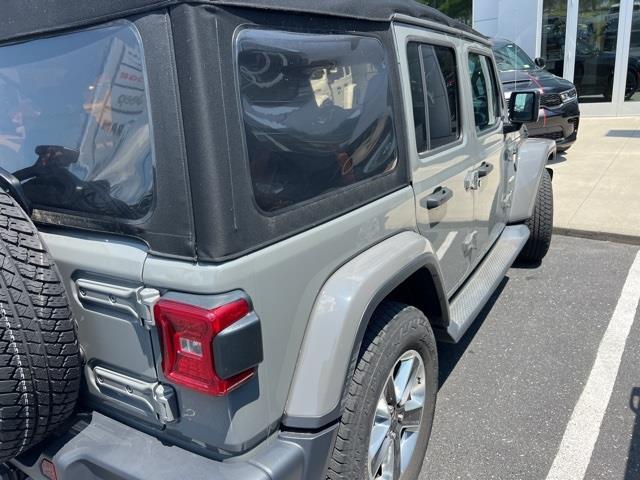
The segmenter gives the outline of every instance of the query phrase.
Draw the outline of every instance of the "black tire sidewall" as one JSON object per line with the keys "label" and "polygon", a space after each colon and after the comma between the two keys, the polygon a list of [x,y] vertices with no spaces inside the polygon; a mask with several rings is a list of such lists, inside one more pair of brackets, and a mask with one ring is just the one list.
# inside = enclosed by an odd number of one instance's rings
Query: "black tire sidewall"
{"label": "black tire sidewall", "polygon": [[346,448],[342,451],[352,463],[340,474],[334,474],[330,470],[328,478],[351,480],[368,479],[368,453],[369,439],[377,402],[388,377],[399,358],[408,351],[414,350],[421,356],[425,369],[425,382],[426,392],[422,423],[412,460],[403,477],[408,479],[417,478],[421,468],[432,427],[438,386],[438,370],[436,344],[428,320],[419,310],[400,304],[387,302],[380,317],[388,317],[388,321],[378,319],[372,323],[373,333],[365,338],[354,376],[348,388],[345,410],[338,433],[339,437],[345,440]]}
{"label": "black tire sidewall", "polygon": [[523,223],[529,228],[530,235],[519,256],[519,260],[526,262],[537,263],[541,262],[546,255],[549,249],[552,237],[553,221],[553,193],[550,173],[545,169],[543,172],[538,189],[534,206],[533,215]]}

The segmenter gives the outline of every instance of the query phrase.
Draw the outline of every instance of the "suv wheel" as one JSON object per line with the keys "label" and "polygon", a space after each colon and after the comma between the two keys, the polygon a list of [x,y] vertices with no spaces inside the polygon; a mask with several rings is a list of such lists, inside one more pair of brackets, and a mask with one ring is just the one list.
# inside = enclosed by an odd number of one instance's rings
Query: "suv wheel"
{"label": "suv wheel", "polygon": [[338,431],[335,447],[329,463],[327,478],[334,480],[412,479],[417,477],[421,468],[432,426],[438,384],[436,343],[428,319],[416,308],[393,302],[386,302],[378,308],[366,333],[355,370],[346,394],[344,411]]}
{"label": "suv wheel", "polygon": [[544,170],[536,198],[532,217],[531,217],[524,222],[530,231],[530,236],[519,256],[519,260],[532,263],[539,263],[546,255],[549,249],[552,237],[553,217],[553,195],[551,178],[548,171]]}

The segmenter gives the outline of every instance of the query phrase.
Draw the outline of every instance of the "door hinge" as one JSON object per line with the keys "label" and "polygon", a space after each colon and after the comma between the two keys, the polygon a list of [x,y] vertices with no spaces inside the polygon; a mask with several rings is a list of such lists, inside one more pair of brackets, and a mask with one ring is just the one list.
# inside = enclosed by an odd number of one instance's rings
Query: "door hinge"
{"label": "door hinge", "polygon": [[480,182],[479,171],[475,170],[468,171],[465,177],[464,182],[464,187],[466,191],[473,190],[477,190],[480,186]]}
{"label": "door hinge", "polygon": [[139,316],[143,326],[148,329],[155,326],[155,322],[153,310],[155,305],[160,298],[160,292],[153,288],[143,287],[138,289],[136,294],[138,302],[140,306],[138,310]]}
{"label": "door hinge", "polygon": [[504,195],[502,199],[502,206],[504,209],[508,209],[511,205],[512,201],[512,191],[510,191],[510,192]]}
{"label": "door hinge", "polygon": [[96,366],[88,370],[90,385],[95,388],[94,393],[105,398],[138,415],[155,418],[162,424],[175,422],[178,417],[177,401],[175,391],[171,386],[162,384],[158,382],[147,382],[100,366]]}
{"label": "door hinge", "polygon": [[153,314],[153,309],[160,296],[160,292],[154,288],[142,287],[132,287],[116,285],[91,279],[79,278],[75,282],[79,300],[82,305],[88,308],[92,305],[98,305],[104,308],[116,310],[129,316],[138,319],[144,327],[149,328],[155,325]]}

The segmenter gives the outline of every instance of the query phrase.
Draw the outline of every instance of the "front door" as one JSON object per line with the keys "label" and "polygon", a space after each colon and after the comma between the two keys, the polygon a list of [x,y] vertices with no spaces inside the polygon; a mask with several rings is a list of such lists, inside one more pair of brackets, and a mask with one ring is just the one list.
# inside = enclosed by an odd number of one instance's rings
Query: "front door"
{"label": "front door", "polygon": [[395,30],[399,57],[401,61],[406,115],[408,128],[408,145],[412,168],[412,178],[416,201],[416,212],[419,230],[430,242],[440,262],[446,291],[450,296],[466,278],[471,266],[474,219],[474,193],[470,188],[469,177],[473,172],[475,158],[469,142],[468,120],[463,106],[466,100],[462,100],[460,47],[461,41],[455,38],[413,27],[398,25]]}
{"label": "front door", "polygon": [[504,144],[501,91],[497,79],[498,78],[490,52],[475,47],[466,52],[468,72],[472,104],[469,108],[473,110],[474,126],[473,140],[476,145],[477,159],[474,170],[477,175],[477,183],[474,188],[475,196],[475,229],[477,233],[477,242],[472,263],[474,264],[480,260],[498,237],[504,227],[506,215],[501,199],[503,182]]}

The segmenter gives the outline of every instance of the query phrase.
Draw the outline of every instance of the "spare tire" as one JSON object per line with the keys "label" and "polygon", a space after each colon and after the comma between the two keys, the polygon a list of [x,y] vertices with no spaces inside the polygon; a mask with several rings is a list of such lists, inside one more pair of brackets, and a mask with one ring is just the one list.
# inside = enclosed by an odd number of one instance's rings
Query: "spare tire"
{"label": "spare tire", "polygon": [[0,190],[0,428],[0,462],[5,462],[38,443],[65,421],[73,411],[79,392],[81,374],[79,348],[74,321],[69,308],[65,290],[53,261],[45,249],[35,227],[27,215],[11,196]]}

